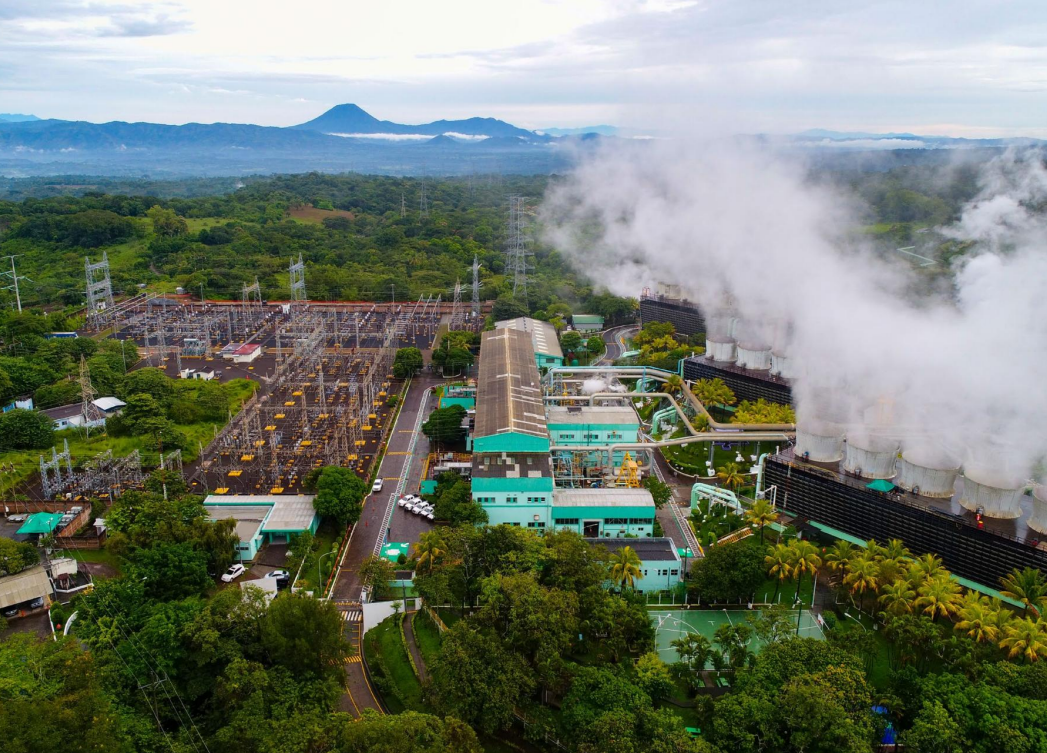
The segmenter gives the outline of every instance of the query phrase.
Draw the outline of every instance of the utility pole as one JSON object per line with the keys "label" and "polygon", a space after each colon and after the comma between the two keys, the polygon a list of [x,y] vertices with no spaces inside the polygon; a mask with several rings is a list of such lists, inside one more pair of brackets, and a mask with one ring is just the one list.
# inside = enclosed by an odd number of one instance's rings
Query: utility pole
{"label": "utility pole", "polygon": [[16,297],[17,312],[22,313],[22,308],[20,300],[19,279],[28,280],[28,278],[19,276],[16,271],[15,262],[16,255],[10,255],[6,257],[11,260],[11,271],[0,273],[0,276],[11,277],[12,284],[4,287],[3,289],[14,290]]}
{"label": "utility pole", "polygon": [[479,273],[480,265],[478,261],[478,257],[474,254],[474,260],[472,266],[472,314],[474,318],[478,320],[480,312],[479,290],[482,285],[479,279]]}

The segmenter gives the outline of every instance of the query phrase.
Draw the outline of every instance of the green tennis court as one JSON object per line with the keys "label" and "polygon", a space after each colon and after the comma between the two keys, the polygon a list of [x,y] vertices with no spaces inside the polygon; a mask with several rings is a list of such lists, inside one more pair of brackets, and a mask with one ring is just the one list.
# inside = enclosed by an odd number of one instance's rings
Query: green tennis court
{"label": "green tennis court", "polygon": [[[746,624],[746,616],[759,614],[759,610],[746,610],[673,610],[648,612],[656,628],[656,648],[661,659],[669,664],[679,660],[678,652],[670,646],[672,641],[692,632],[699,633],[712,642],[716,630],[721,626],[727,624]],[[809,610],[804,610],[800,616],[800,625],[799,636],[821,639],[824,637],[816,619]],[[762,647],[762,641],[754,635],[750,643],[750,648],[757,654]]]}

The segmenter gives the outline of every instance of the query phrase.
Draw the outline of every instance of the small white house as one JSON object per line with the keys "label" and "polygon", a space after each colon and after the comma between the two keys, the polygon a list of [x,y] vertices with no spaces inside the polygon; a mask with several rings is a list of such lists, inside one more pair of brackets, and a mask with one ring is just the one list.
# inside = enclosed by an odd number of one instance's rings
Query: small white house
{"label": "small white house", "polygon": [[179,373],[180,378],[184,379],[209,381],[215,379],[215,370],[184,368]]}
{"label": "small white house", "polygon": [[263,354],[264,350],[260,343],[248,343],[231,350],[228,346],[221,351],[221,358],[230,359],[235,363],[250,363],[254,361]]}
{"label": "small white house", "polygon": [[61,430],[73,427],[82,427],[93,428],[103,425],[108,418],[119,414],[126,405],[124,401],[114,397],[99,397],[91,402],[93,409],[85,423],[82,404],[78,403],[43,410],[42,413],[52,419],[55,430]]}

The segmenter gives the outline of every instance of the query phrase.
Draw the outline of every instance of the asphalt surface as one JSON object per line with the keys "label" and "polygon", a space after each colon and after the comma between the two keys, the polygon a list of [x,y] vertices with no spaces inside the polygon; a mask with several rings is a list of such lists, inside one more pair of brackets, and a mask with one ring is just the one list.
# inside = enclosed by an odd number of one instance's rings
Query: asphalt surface
{"label": "asphalt surface", "polygon": [[627,337],[631,336],[639,329],[634,325],[630,324],[612,328],[605,330],[602,334],[606,349],[603,355],[596,365],[603,364],[609,364],[621,357],[623,353],[627,351],[628,347],[625,341]]}

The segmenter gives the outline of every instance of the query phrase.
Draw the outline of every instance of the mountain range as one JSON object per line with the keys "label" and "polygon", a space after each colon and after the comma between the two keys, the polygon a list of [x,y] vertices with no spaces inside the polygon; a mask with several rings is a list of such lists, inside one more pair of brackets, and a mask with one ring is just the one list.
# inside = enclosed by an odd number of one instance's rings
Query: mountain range
{"label": "mountain range", "polygon": [[[149,177],[221,176],[312,171],[353,171],[386,174],[550,173],[568,168],[578,156],[601,142],[622,138],[635,139],[638,134],[609,126],[531,131],[497,119],[477,117],[458,120],[441,120],[413,125],[378,119],[355,104],[340,104],[312,120],[288,128],[226,123],[172,125],[117,121],[102,123],[37,118],[31,115],[0,114],[0,175],[10,177],[68,174]],[[1034,142],[1028,139],[971,140],[920,136],[907,133],[874,134],[811,130],[793,136],[749,136],[777,146],[812,150],[826,154],[844,151],[914,151],[983,147],[997,148]]]}

